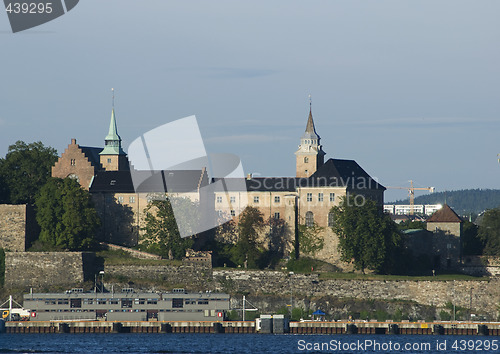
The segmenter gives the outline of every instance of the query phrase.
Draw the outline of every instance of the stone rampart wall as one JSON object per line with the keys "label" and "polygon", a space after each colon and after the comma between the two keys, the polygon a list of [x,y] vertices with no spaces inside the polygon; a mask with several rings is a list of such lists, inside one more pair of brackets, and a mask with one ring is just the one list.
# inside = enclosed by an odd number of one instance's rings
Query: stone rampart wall
{"label": "stone rampart wall", "polygon": [[286,295],[290,294],[306,296],[330,296],[342,298],[389,300],[398,300],[415,301],[421,304],[442,307],[449,301],[456,305],[468,308],[472,300],[472,308],[484,311],[496,312],[500,299],[500,278],[492,278],[488,281],[393,281],[371,280],[320,280],[317,274],[308,275],[298,274],[291,275],[287,273],[276,271],[222,270],[213,270],[216,290],[235,292],[249,292],[255,294],[279,294]]}
{"label": "stone rampart wall", "polygon": [[36,233],[36,224],[32,208],[26,205],[14,205],[0,204],[0,248],[3,248],[8,251],[23,252],[28,248]]}
{"label": "stone rampart wall", "polygon": [[194,290],[212,290],[212,268],[203,264],[185,262],[183,265],[178,266],[162,265],[106,265],[104,270],[106,274],[114,276],[123,276],[134,279],[147,279],[158,280],[165,283],[166,287],[185,287]]}
{"label": "stone rampart wall", "polygon": [[93,268],[95,254],[91,253],[77,252],[6,252],[5,263],[5,286],[18,288],[21,287],[30,287],[39,288],[47,286],[64,285],[76,285],[86,280],[93,279],[93,275],[95,271]]}

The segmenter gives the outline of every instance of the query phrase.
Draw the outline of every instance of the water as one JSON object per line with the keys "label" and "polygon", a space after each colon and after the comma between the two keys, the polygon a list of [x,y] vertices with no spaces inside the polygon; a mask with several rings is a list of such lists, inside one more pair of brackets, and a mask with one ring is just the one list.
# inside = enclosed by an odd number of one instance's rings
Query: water
{"label": "water", "polygon": [[[0,334],[0,352],[23,353],[81,353],[94,352],[139,353],[302,353],[323,352],[354,353],[369,352],[398,353],[444,353],[499,352],[500,337],[457,336],[393,335],[276,335],[254,334]],[[485,350],[488,345],[489,351]],[[371,347],[366,345],[371,343]]]}

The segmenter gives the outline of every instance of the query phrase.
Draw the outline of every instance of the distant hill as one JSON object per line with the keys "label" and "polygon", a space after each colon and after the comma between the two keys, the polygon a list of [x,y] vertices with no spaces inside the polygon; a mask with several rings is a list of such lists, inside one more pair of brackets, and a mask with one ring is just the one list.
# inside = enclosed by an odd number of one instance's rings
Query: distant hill
{"label": "distant hill", "polygon": [[[440,192],[415,197],[415,204],[444,204],[446,198],[446,203],[450,206],[460,215],[467,215],[471,213],[478,214],[488,209],[496,208],[500,206],[500,190],[492,189],[465,189],[463,190]],[[403,200],[399,200],[390,204],[409,204],[409,198]]]}

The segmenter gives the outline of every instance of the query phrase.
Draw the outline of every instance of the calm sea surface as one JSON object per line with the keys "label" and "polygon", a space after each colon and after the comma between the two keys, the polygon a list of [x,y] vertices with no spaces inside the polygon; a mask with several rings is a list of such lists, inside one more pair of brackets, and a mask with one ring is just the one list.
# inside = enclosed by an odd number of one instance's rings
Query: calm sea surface
{"label": "calm sea surface", "polygon": [[54,353],[97,352],[142,353],[298,353],[327,352],[350,353],[370,352],[397,353],[445,353],[500,352],[498,345],[500,341],[500,337],[454,336],[388,335],[278,335],[250,334],[0,334],[0,352],[23,353]]}

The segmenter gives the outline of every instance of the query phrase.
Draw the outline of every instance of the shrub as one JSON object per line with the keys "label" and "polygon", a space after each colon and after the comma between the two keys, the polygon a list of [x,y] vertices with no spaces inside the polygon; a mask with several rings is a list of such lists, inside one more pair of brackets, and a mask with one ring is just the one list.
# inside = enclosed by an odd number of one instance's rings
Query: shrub
{"label": "shrub", "polygon": [[451,314],[448,312],[444,310],[441,310],[439,314],[440,319],[443,321],[450,321],[451,319]]}

